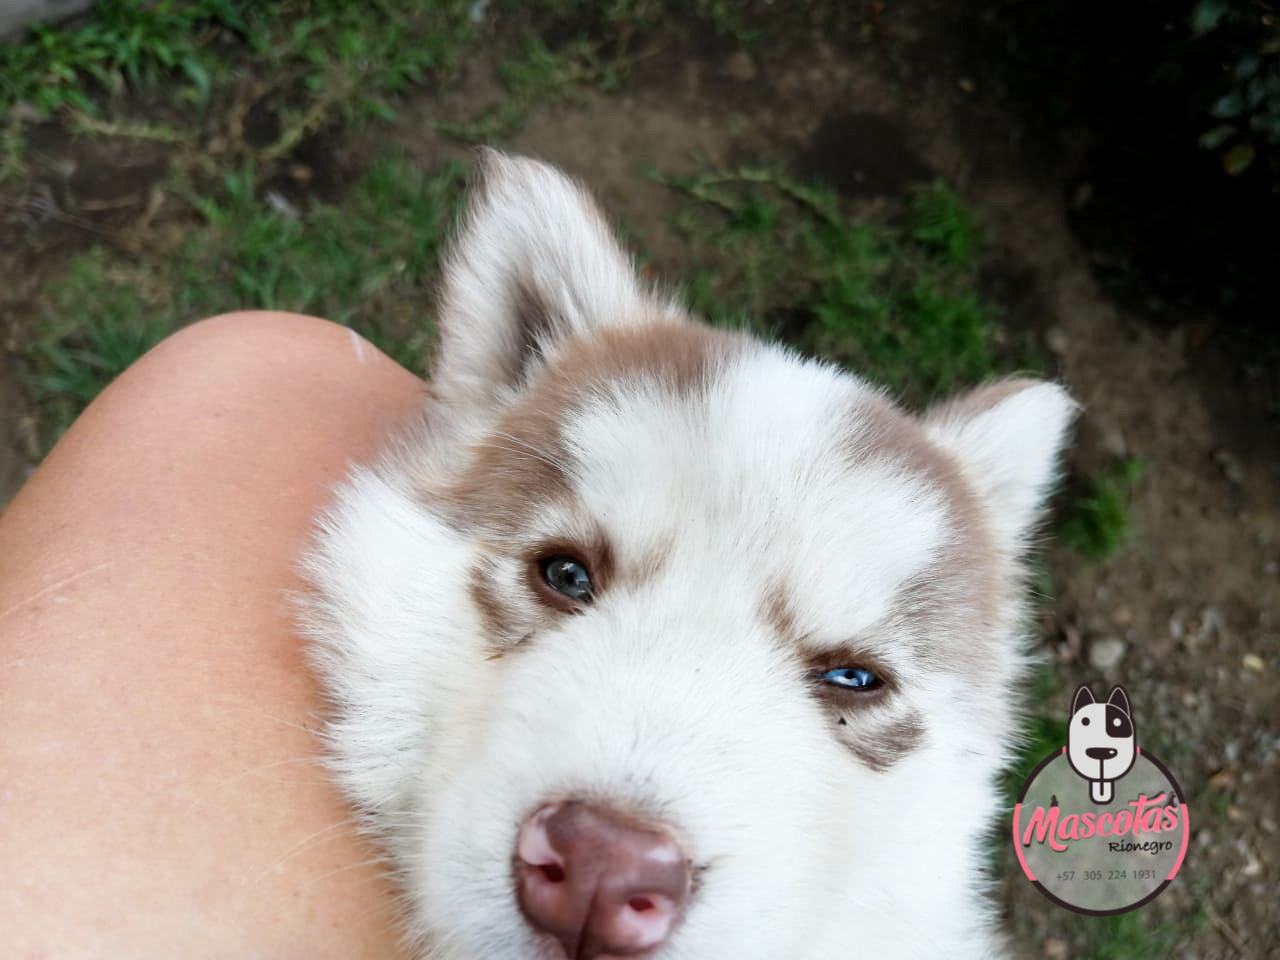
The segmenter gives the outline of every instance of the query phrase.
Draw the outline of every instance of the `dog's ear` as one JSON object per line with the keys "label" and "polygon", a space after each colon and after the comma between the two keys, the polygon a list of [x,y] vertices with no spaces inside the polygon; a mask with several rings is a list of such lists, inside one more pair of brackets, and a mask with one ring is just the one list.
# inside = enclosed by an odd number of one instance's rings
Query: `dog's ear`
{"label": "dog's ear", "polygon": [[440,320],[441,340],[432,379],[434,395],[459,409],[490,410],[520,386],[567,337],[598,327],[685,318],[680,309],[660,301],[640,285],[630,260],[614,239],[607,222],[583,188],[546,164],[485,150],[472,187],[471,205],[445,264]]}
{"label": "dog's ear", "polygon": [[1036,520],[1040,508],[1057,475],[1057,462],[1078,407],[1063,388],[1055,384],[1027,379],[1014,379],[980,387],[926,413],[925,426],[934,440],[954,455],[986,506],[989,520],[1002,548],[1017,552]]}
{"label": "dog's ear", "polygon": [[1115,706],[1122,710],[1127,716],[1132,716],[1130,704],[1126,691],[1121,686],[1117,685],[1113,687],[1108,698],[1108,704]]}
{"label": "dog's ear", "polygon": [[1095,699],[1090,688],[1086,685],[1081,684],[1077,689],[1073,697],[1071,711],[1071,715],[1074,716],[1076,712],[1085,706],[1096,703]]}

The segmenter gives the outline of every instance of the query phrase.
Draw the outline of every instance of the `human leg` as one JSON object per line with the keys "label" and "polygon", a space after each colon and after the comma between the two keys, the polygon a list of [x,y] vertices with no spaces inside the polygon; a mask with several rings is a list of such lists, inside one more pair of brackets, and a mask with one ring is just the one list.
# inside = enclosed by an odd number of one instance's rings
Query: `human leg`
{"label": "human leg", "polygon": [[346,329],[290,314],[241,314],[202,322],[168,339],[126,373],[87,410],[0,518],[0,942],[19,957],[394,957],[393,894],[318,764],[312,730],[322,707],[292,627],[289,592],[299,587],[293,564],[316,512],[350,464],[372,453],[392,426],[418,407],[422,383]]}

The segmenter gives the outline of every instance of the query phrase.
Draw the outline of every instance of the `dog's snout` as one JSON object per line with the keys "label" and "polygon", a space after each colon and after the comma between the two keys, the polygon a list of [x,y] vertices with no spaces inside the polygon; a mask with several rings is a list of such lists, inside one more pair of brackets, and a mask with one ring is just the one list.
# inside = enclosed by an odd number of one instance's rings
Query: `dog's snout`
{"label": "dog's snout", "polygon": [[1116,757],[1118,752],[1116,748],[1098,747],[1089,747],[1085,752],[1088,757],[1092,759],[1105,761]]}
{"label": "dog's snout", "polygon": [[683,915],[693,879],[689,858],[665,829],[635,821],[609,809],[581,802],[565,802],[545,806],[526,819],[517,836],[515,863],[517,898],[522,912],[535,929],[553,935],[563,947],[568,960],[645,956],[667,941]]}

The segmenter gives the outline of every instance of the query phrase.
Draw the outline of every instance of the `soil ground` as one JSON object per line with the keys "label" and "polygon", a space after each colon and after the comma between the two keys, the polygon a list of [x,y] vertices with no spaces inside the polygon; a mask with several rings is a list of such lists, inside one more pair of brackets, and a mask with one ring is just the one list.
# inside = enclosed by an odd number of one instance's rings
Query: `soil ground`
{"label": "soil ground", "polygon": [[[1140,741],[1154,744],[1190,799],[1194,841],[1179,881],[1144,910],[1144,930],[1172,929],[1175,958],[1264,957],[1280,949],[1280,839],[1275,802],[1280,788],[1280,430],[1257,395],[1257,365],[1195,309],[1152,316],[1100,285],[1097,255],[1073,232],[1073,218],[1088,201],[1087,132],[1062,131],[1049,151],[1002,81],[928,3],[886,5],[868,31],[865,21],[779,12],[775,27],[746,49],[708,37],[674,45],[636,67],[622,89],[537,107],[508,147],[556,162],[589,183],[615,218],[643,237],[658,275],[673,273],[682,248],[668,226],[675,202],[669,191],[640,174],[649,169],[680,170],[704,162],[777,161],[796,174],[821,177],[868,210],[913,182],[942,176],[982,213],[991,250],[986,282],[1010,329],[1033,335],[1083,407],[1072,468],[1092,476],[1120,458],[1139,457],[1147,467],[1131,501],[1133,538],[1119,554],[1095,564],[1060,549],[1049,551],[1053,599],[1043,616],[1040,650],[1054,666],[1058,687],[1047,708],[1066,718],[1071,688],[1123,682],[1136,709]],[[51,136],[29,181],[0,188],[0,221],[8,241],[0,251],[0,285],[9,316],[0,317],[0,343],[10,339],[68,255],[130,226],[165,169],[161,158],[143,146]],[[328,143],[327,188],[337,189],[391,138],[427,167],[468,149],[438,133],[427,117],[460,116],[500,95],[492,62],[480,58],[445,90],[402,103],[394,126]],[[1019,876],[1006,879],[1002,898],[1016,942],[1031,956],[1078,956],[1092,922],[1048,904]],[[0,370],[0,504],[13,493],[38,456],[33,406],[17,379],[12,342]],[[40,216],[42,195],[64,198],[58,218]]]}

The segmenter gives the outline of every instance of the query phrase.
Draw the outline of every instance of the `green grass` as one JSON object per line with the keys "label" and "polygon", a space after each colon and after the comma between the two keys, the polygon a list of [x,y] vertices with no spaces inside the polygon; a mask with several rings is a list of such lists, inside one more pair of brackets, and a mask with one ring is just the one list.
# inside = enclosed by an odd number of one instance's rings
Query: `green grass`
{"label": "green grass", "polygon": [[463,167],[453,164],[428,176],[401,157],[393,156],[371,166],[341,206],[318,204],[297,212],[277,201],[273,205],[254,192],[252,171],[228,174],[224,199],[197,201],[210,229],[193,235],[176,263],[179,295],[188,316],[244,305],[316,314],[355,328],[407,366],[421,367],[430,330],[431,285],[436,277],[441,246],[456,215],[464,183]]}
{"label": "green grass", "polygon": [[[74,129],[99,135],[160,137],[170,143],[196,142],[209,131],[197,120],[226,113],[233,121],[210,136],[260,163],[282,159],[308,136],[332,124],[368,118],[393,119],[399,94],[445,81],[478,40],[472,0],[208,0],[98,0],[92,19],[75,27],[35,26],[20,40],[0,47],[0,179],[23,172],[26,128],[33,122],[68,114]],[[499,65],[504,95],[482,114],[438,125],[465,140],[487,141],[512,135],[536,105],[568,97],[587,87],[614,87],[637,59],[653,54],[673,32],[673,23],[698,24],[744,43],[756,34],[746,25],[754,5],[722,0],[614,0],[598,5],[569,0],[542,0],[533,4],[501,3],[494,18],[528,24],[523,50]],[[119,115],[128,105],[105,102],[125,92],[158,92],[166,105],[182,107],[171,115],[182,130],[148,116]],[[259,126],[274,130],[267,143],[245,144],[241,120],[249,107],[259,112]],[[533,27],[571,38],[550,48]],[[198,164],[202,151],[196,150],[190,160]]]}
{"label": "green grass", "polygon": [[1082,955],[1085,960],[1165,960],[1180,938],[1177,927],[1171,923],[1154,921],[1140,910],[1108,917],[1078,917],[1079,929],[1085,933],[1088,945]]}
{"label": "green grass", "polygon": [[619,60],[603,57],[597,44],[582,38],[572,41],[553,53],[537,35],[529,35],[521,55],[500,63],[497,69],[504,93],[498,100],[475,116],[461,121],[444,121],[436,124],[441,130],[460,139],[476,143],[490,143],[511,137],[521,129],[535,108],[572,98],[588,87],[613,88],[619,82],[624,66]]}
{"label": "green grass", "polygon": [[177,94],[182,98],[207,96],[209,89],[208,56],[201,43],[202,34],[214,28],[243,29],[243,4],[220,0],[187,3],[163,2],[144,4],[127,0],[99,0],[93,21],[74,29],[35,25],[24,42],[0,44],[0,113],[7,113],[20,101],[46,116],[68,106],[90,111],[95,107],[90,96],[95,92],[110,93],[162,79],[179,78],[186,84]]}
{"label": "green grass", "polygon": [[[45,410],[50,440],[57,437],[97,392],[159,338],[197,317],[250,306],[319,314],[355,328],[406,366],[422,370],[433,330],[429,318],[441,244],[458,209],[464,177],[458,166],[426,174],[395,156],[373,165],[341,204],[296,205],[264,189],[250,163],[224,175],[216,190],[188,195],[204,222],[169,253],[140,262],[99,250],[80,256],[50,291],[51,311],[24,349],[30,379]],[[782,310],[800,318],[791,338],[920,400],[980,379],[993,370],[991,315],[974,292],[975,239],[958,242],[916,194],[907,199],[910,214],[904,223],[852,223],[830,192],[768,170],[705,175],[676,185],[693,199],[687,224],[692,247],[711,244],[728,257],[695,272],[690,299],[715,322],[766,326]],[[963,210],[950,193],[935,185],[926,195]],[[971,233],[965,216],[948,214]]]}
{"label": "green grass", "polygon": [[[573,99],[589,89],[614,90],[621,86],[637,62],[655,53],[669,35],[690,24],[708,26],[716,33],[746,44],[757,37],[747,24],[752,4],[731,0],[695,0],[691,3],[678,3],[673,0],[607,0],[601,3],[578,0],[542,0],[534,4],[506,1],[500,15],[525,24],[523,40],[517,53],[499,61],[496,67],[503,94],[479,114],[462,120],[440,121],[436,126],[453,137],[481,144],[507,139],[519,132],[535,108]],[[568,37],[549,46],[547,36]]]}
{"label": "green grass", "polygon": [[981,240],[976,216],[949,188],[937,183],[913,192],[907,199],[904,222],[857,222],[844,214],[834,192],[766,168],[744,168],[664,181],[695,201],[676,221],[703,267],[693,273],[686,287],[692,306],[715,323],[744,326],[789,340],[802,349],[826,355],[920,405],[998,372],[1002,365],[995,349],[995,310],[979,296],[977,270]]}
{"label": "green grass", "polygon": [[139,262],[99,249],[74,258],[65,276],[49,290],[50,305],[39,329],[23,343],[28,378],[43,411],[48,441],[56,439],[95,395],[160,338],[201,316],[248,307],[284,309],[323,316],[353,327],[410,369],[422,370],[433,329],[431,315],[441,244],[455,218],[463,187],[463,170],[454,165],[427,175],[394,155],[372,166],[341,205],[316,204],[296,210],[255,190],[251,169],[228,174],[220,199],[196,199],[206,226],[191,233],[171,254]]}
{"label": "green grass", "polygon": [[1147,469],[1143,461],[1132,458],[1117,463],[1098,476],[1083,481],[1081,490],[1063,510],[1057,526],[1057,538],[1064,545],[1090,560],[1099,561],[1114,555],[1127,543],[1131,533],[1130,504],[1135,487]]}
{"label": "green grass", "polygon": [[[130,285],[109,279],[110,261],[102,250],[74,259],[64,280],[51,291],[53,306],[48,315],[48,325],[41,335],[24,343],[28,378],[39,402],[45,425],[50,425],[54,440],[104,387],[171,330],[170,322],[161,313],[150,310]],[[84,304],[93,304],[85,311]]]}
{"label": "green grass", "polygon": [[983,238],[976,212],[965,204],[949,187],[939,181],[916,189],[911,196],[910,208],[911,212],[910,235],[914,241],[953,268],[969,268],[973,266],[981,249]]}
{"label": "green grass", "polygon": [[[448,74],[474,36],[467,0],[384,0],[352,4],[339,0],[216,0],[140,2],[133,0],[99,0],[93,20],[75,28],[36,26],[21,42],[0,43],[0,116],[8,119],[0,130],[0,179],[22,171],[26,128],[31,122],[69,114],[73,129],[100,135],[147,136],[156,119],[122,116],[120,102],[105,110],[103,102],[122,92],[159,92],[175,124],[190,123],[184,131],[165,126],[167,142],[199,142],[204,131],[199,120],[211,111],[229,123],[213,137],[229,144],[231,151],[264,162],[283,158],[307,136],[332,123],[368,117],[392,118],[395,96]],[[246,144],[242,115],[251,107],[263,113],[261,126],[274,134],[263,143]],[[198,149],[191,162],[203,159]]]}

